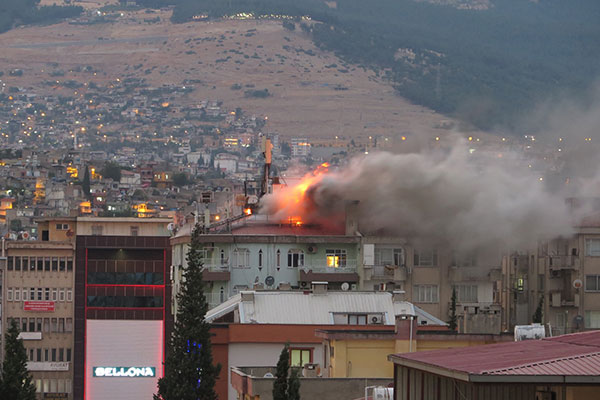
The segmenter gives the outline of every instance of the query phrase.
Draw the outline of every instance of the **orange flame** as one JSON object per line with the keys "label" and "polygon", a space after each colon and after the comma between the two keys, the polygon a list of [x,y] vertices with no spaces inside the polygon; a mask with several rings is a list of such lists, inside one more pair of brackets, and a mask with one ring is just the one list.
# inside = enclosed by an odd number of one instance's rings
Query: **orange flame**
{"label": "orange flame", "polygon": [[246,208],[245,210],[244,208],[244,214],[246,215],[250,215],[252,214],[252,210],[250,208]]}
{"label": "orange flame", "polygon": [[290,225],[300,227],[304,222],[302,216],[306,215],[307,208],[310,207],[310,202],[307,198],[307,193],[311,187],[313,187],[320,182],[325,174],[329,172],[329,163],[323,163],[313,171],[304,175],[300,182],[295,185],[281,189],[270,200],[272,201],[271,205],[275,208],[277,216]]}

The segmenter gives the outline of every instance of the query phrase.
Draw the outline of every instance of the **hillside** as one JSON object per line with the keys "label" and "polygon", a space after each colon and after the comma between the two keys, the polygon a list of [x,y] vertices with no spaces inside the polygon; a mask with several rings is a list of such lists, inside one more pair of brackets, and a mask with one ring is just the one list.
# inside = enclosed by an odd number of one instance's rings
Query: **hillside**
{"label": "hillside", "polygon": [[[229,109],[242,108],[246,113],[269,118],[265,130],[283,135],[332,138],[337,135],[347,137],[418,134],[423,138],[448,134],[449,130],[438,127],[452,125],[448,119],[428,109],[414,105],[398,96],[390,85],[371,70],[345,63],[331,53],[317,48],[307,34],[298,29],[291,31],[284,29],[280,21],[233,20],[171,24],[169,11],[129,10],[110,22],[97,22],[89,19],[77,24],[64,22],[57,25],[19,28],[0,35],[0,71],[23,69],[23,76],[2,76],[7,86],[29,87],[38,93],[51,93],[59,95],[72,95],[73,91],[46,85],[51,80],[105,83],[110,80],[132,77],[144,78],[150,86],[159,87],[164,84],[190,84],[195,88],[186,98],[187,104],[196,104],[205,99],[220,100]],[[245,91],[269,89],[267,98],[246,97]]]}

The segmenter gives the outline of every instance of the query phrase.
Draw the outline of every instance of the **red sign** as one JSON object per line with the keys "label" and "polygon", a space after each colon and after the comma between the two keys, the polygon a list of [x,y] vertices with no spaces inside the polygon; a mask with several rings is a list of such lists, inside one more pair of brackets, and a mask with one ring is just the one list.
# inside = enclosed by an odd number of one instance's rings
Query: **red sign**
{"label": "red sign", "polygon": [[24,304],[24,311],[39,311],[46,312],[50,311],[51,312],[55,311],[55,302],[53,301],[25,301]]}

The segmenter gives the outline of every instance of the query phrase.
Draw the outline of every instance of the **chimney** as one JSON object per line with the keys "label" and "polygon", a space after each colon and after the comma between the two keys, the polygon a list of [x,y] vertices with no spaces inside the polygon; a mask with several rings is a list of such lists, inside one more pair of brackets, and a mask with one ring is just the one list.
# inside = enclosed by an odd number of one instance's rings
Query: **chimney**
{"label": "chimney", "polygon": [[345,235],[350,236],[355,236],[358,231],[358,207],[359,201],[355,200],[351,201],[347,201],[345,207],[345,214],[346,212],[345,221]]}
{"label": "chimney", "polygon": [[291,284],[288,282],[280,282],[278,286],[278,290],[285,291],[290,291],[291,289]]}
{"label": "chimney", "polygon": [[393,303],[402,302],[406,300],[406,294],[404,290],[394,290],[392,295]]}
{"label": "chimney", "polygon": [[407,314],[401,314],[395,316],[395,333],[396,345],[395,352],[411,352],[416,350],[417,326],[417,318],[415,315]]}
{"label": "chimney", "polygon": [[312,287],[312,293],[315,294],[326,294],[328,289],[328,282],[322,281],[314,281],[311,283]]}

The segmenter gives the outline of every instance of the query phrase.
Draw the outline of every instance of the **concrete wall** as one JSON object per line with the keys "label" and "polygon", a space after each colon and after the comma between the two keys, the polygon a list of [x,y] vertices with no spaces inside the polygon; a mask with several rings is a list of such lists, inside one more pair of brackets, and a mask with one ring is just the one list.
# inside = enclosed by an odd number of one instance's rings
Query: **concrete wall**
{"label": "concrete wall", "polygon": [[[228,364],[232,367],[240,367],[251,366],[268,367],[276,365],[284,344],[260,343],[230,343],[228,354]],[[296,348],[309,348],[313,349],[313,361],[320,363],[323,358],[322,346],[314,343],[308,344],[291,343],[290,346]],[[228,400],[237,400],[237,394],[230,382],[229,387]],[[231,382],[231,372],[229,370],[228,381]],[[312,398],[310,397],[303,397],[304,398]],[[269,395],[271,394],[269,389]]]}

